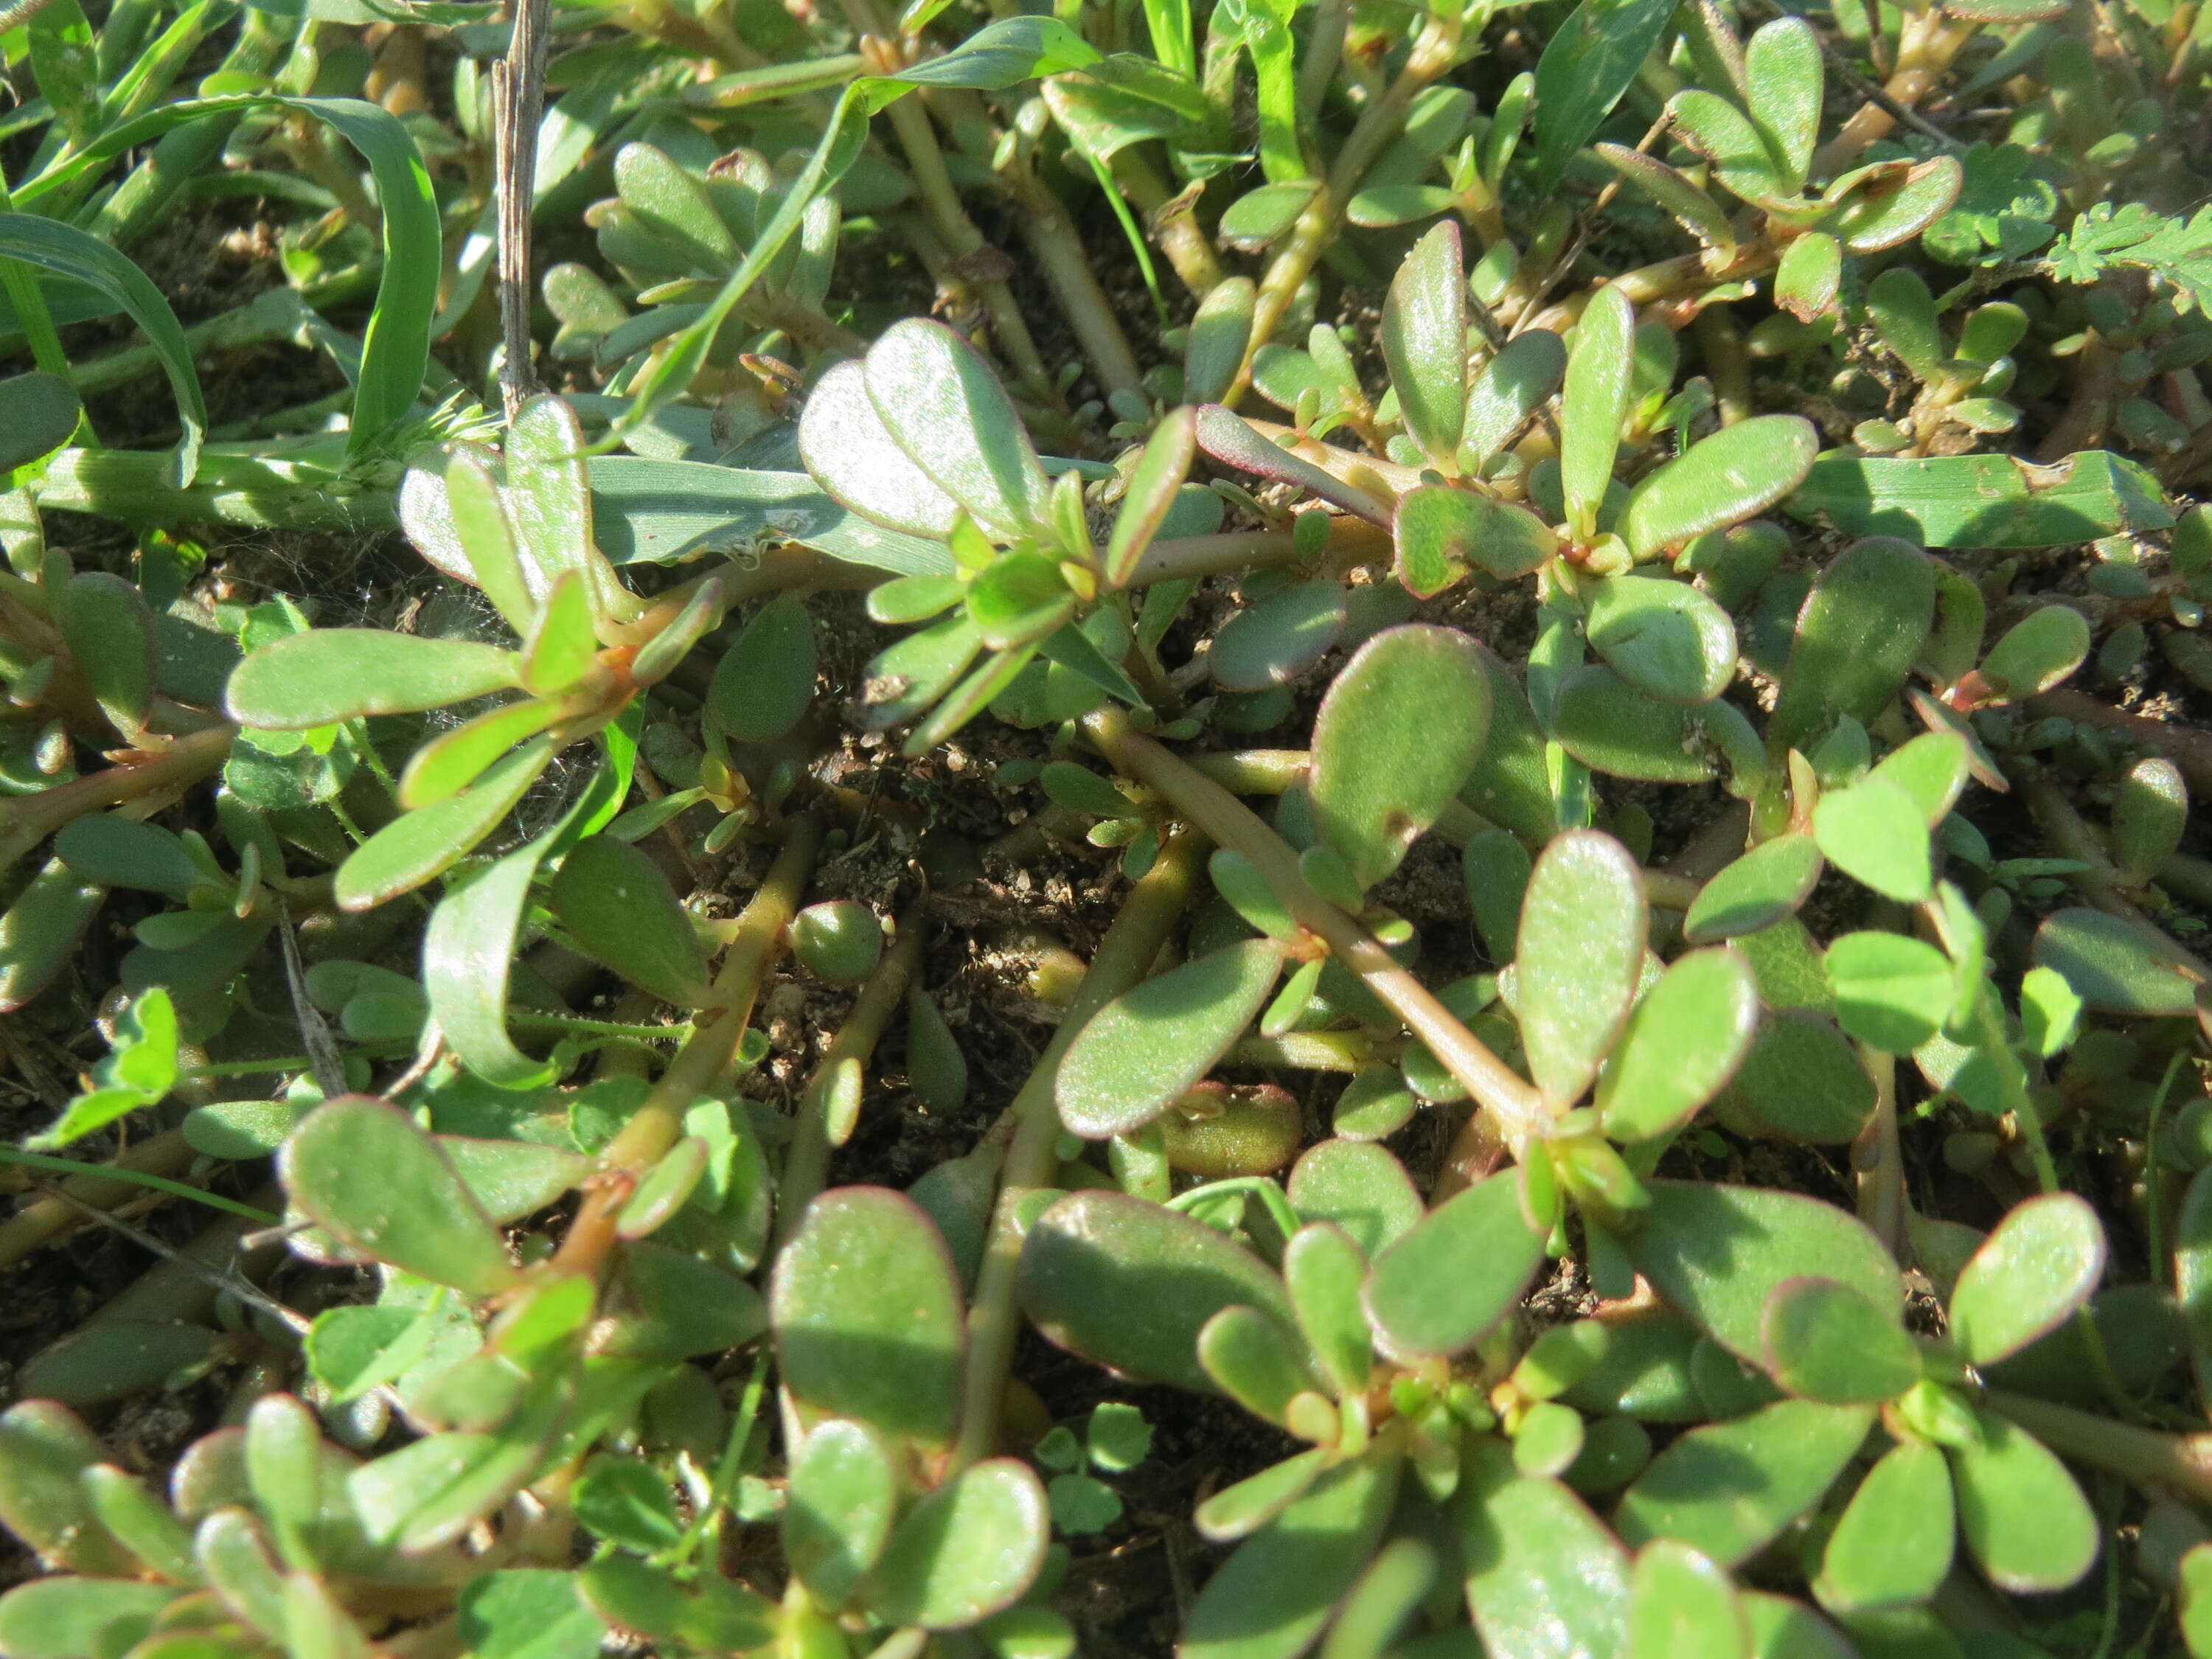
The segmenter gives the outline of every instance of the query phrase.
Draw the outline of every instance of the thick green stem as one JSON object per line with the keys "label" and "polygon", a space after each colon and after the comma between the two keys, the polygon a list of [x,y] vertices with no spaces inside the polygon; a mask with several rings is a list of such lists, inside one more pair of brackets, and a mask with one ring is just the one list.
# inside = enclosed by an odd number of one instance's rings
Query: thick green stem
{"label": "thick green stem", "polygon": [[2122,1476],[2147,1488],[2179,1492],[2201,1503],[2212,1502],[2212,1433],[2172,1435],[2124,1424],[2075,1408],[2000,1390],[1987,1391],[1986,1405],[2036,1436],[2059,1454]]}
{"label": "thick green stem", "polygon": [[[283,288],[265,292],[243,306],[186,328],[183,334],[193,354],[294,338],[312,316],[295,292]],[[152,345],[139,345],[112,351],[69,369],[69,377],[82,393],[102,392],[164,369],[164,355]]]}
{"label": "thick green stem", "polygon": [[394,496],[390,489],[337,488],[330,482],[304,482],[245,456],[206,453],[198,480],[187,489],[172,486],[173,458],[167,453],[74,448],[56,454],[33,489],[41,508],[116,517],[129,522],[164,524],[220,522],[256,527],[362,532],[394,528],[398,525]]}
{"label": "thick green stem", "polygon": [[[105,1210],[145,1189],[147,1176],[164,1177],[187,1166],[196,1156],[179,1130],[169,1130],[127,1150],[112,1161],[113,1174],[95,1170],[71,1176],[60,1190],[81,1203]],[[64,1231],[83,1224],[83,1212],[60,1195],[40,1197],[0,1223],[0,1267],[11,1265]]]}
{"label": "thick green stem", "polygon": [[[1897,65],[1882,89],[1890,101],[1909,111],[1936,85],[1959,52],[1980,27],[1977,21],[1957,22],[1939,9],[1932,7],[1903,20]],[[1851,166],[1869,146],[1889,134],[1898,124],[1897,117],[1883,106],[1870,101],[1860,106],[1837,135],[1814,155],[1811,171],[1814,178],[1832,178]]]}
{"label": "thick green stem", "polygon": [[[909,96],[890,105],[888,114],[930,220],[957,263],[970,260],[990,246],[967,214],[949,173],[927,112],[918,100]],[[1005,282],[988,279],[975,282],[975,289],[990,315],[994,335],[1001,353],[1032,395],[1052,404],[1057,401],[1050,377],[1020,307]]]}
{"label": "thick green stem", "polygon": [[599,1175],[564,1238],[555,1261],[561,1271],[594,1272],[616,1242],[615,1218],[640,1176],[660,1159],[683,1134],[683,1116],[698,1097],[726,1091],[735,1056],[769,968],[785,945],[787,930],[815,866],[825,829],[811,813],[791,820],[779,857],[736,921],[712,989],[709,1006],[639,1109],[604,1151]]}
{"label": "thick green stem", "polygon": [[[1252,531],[1172,539],[1153,543],[1141,557],[1129,586],[1143,586],[1165,581],[1289,565],[1301,562],[1290,532]],[[1332,520],[1322,561],[1334,571],[1388,562],[1393,555],[1389,532],[1360,519],[1340,517]]]}
{"label": "thick green stem", "polygon": [[1852,1145],[1852,1161],[1859,1217],[1894,1255],[1900,1255],[1905,1241],[1904,1174],[1897,1119],[1896,1056],[1861,1045],[1861,1060],[1876,1085],[1876,1109],[1871,1121]]}
{"label": "thick green stem", "polygon": [[1510,1143],[1517,1147],[1541,1133],[1550,1117],[1535,1091],[1486,1047],[1360,924],[1321,896],[1305,881],[1294,851],[1241,801],[1181,758],[1133,730],[1121,710],[1106,707],[1085,718],[1083,725],[1092,743],[1126,775],[1148,784],[1218,843],[1249,859],[1279,901],[1408,1026],[1446,1068],[1498,1121]]}
{"label": "thick green stem", "polygon": [[1379,1049],[1374,1041],[1362,1033],[1352,1031],[1317,1031],[1314,1032],[1287,1032],[1279,1037],[1246,1036],[1233,1046],[1225,1061],[1227,1065],[1350,1073],[1357,1072],[1386,1056],[1391,1044]]}
{"label": "thick green stem", "polygon": [[882,1036],[901,1005],[908,983],[920,962],[924,933],[923,915],[917,904],[899,917],[896,939],[864,984],[851,1012],[826,1050],[804,1091],[777,1195],[779,1249],[796,1233],[804,1209],[825,1185],[830,1153],[842,1138],[834,1139],[829,1115],[833,1095],[842,1087],[856,1087]]}
{"label": "thick green stem", "polygon": [[2121,734],[2126,740],[2174,762],[2195,793],[2212,796],[2212,733],[2184,723],[2162,721],[2128,713],[2087,694],[2069,689],[2058,689],[2028,700],[2027,712],[2039,717],[2056,716],[2094,726]]}
{"label": "thick green stem", "polygon": [[1183,194],[1171,191],[1136,146],[1118,150],[1109,167],[1114,180],[1146,217],[1147,226],[1173,270],[1194,298],[1201,299],[1224,277],[1219,261],[1195,217],[1192,202]]}
{"label": "thick green stem", "polygon": [[1343,213],[1372,162],[1397,134],[1415,97],[1449,68],[1455,55],[1460,29],[1456,13],[1429,22],[1414,43],[1405,65],[1387,92],[1362,114],[1317,193],[1301,215],[1286,243],[1273,262],[1261,282],[1245,358],[1222,402],[1233,409],[1249,387],[1256,352],[1270,340],[1300,288],[1340,235]]}
{"label": "thick green stem", "polygon": [[605,1151],[604,1160],[608,1168],[641,1171],[658,1160],[679,1137],[682,1115],[698,1097],[727,1087],[728,1073],[768,970],[786,945],[786,933],[817,859],[825,828],[818,818],[805,814],[791,822],[777,860],[734,923],[721,965],[713,984],[709,1006],[641,1108]]}
{"label": "thick green stem", "polygon": [[1022,1242],[1018,1210],[1029,1193],[1054,1185],[1060,1121],[1054,1092],[1059,1062],[1080,1031],[1101,1008],[1143,979],[1191,896],[1206,844],[1203,836],[1187,830],[1169,836],[1147,873],[1137,881],[1099,947],[1052,1038],[994,1133],[1008,1140],[991,1231],[978,1273],[969,1326],[964,1407],[952,1468],[964,1468],[996,1451],[1002,1400],[1018,1326],[1013,1285]]}
{"label": "thick green stem", "polygon": [[1110,395],[1120,391],[1141,400],[1146,398],[1141,373],[1126,335],[1097,277],[1074,223],[1050,189],[1024,169],[1014,183],[1024,233],[1102,389]]}
{"label": "thick green stem", "polygon": [[176,739],[162,750],[135,763],[118,764],[31,796],[0,803],[0,870],[4,870],[47,836],[82,814],[111,807],[169,788],[182,787],[221,768],[228,755],[237,728],[222,724]]}

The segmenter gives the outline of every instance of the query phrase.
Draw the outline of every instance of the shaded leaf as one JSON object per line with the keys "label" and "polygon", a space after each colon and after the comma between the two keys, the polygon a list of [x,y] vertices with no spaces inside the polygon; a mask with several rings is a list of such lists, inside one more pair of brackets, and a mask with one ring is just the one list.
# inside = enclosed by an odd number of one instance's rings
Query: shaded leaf
{"label": "shaded leaf", "polygon": [[2118,533],[2167,529],[2174,520],[2154,477],[2137,464],[2103,450],[2086,450],[2046,467],[2002,454],[1885,459],[1834,450],[1818,459],[1785,505],[1793,515],[1852,535],[1902,536],[1931,548],[2033,548],[2069,544]]}
{"label": "shaded leaf", "polygon": [[853,1187],[827,1192],[809,1205],[797,1233],[777,1257],[770,1291],[771,1315],[783,1383],[797,1398],[820,1410],[859,1419],[885,1432],[939,1445],[951,1442],[957,1425],[966,1335],[960,1286],[945,1246],[928,1217],[907,1197],[880,1188]]}
{"label": "shaded leaf", "polygon": [[1424,1214],[1421,1200],[1403,1166],[1388,1149],[1369,1142],[1333,1139],[1317,1143],[1303,1155],[1294,1167],[1286,1189],[1291,1204],[1304,1221],[1331,1221],[1341,1227],[1370,1260],[1413,1227]]}
{"label": "shaded leaf", "polygon": [[878,1559],[888,1540],[900,1492],[897,1470],[890,1449],[864,1424],[833,1419],[812,1429],[791,1460],[787,1495],[781,1522],[782,1545],[793,1571],[814,1595],[833,1607],[843,1602]]}
{"label": "shaded leaf", "polygon": [[1648,55],[1659,45],[1673,9],[1663,0],[1583,0],[1548,41],[1539,64],[1535,81],[1540,186],[1547,191],[1557,185],[1574,153],[1590,137],[1623,95]]}
{"label": "shaded leaf", "polygon": [[1790,1400],[1771,1404],[1747,1416],[1694,1429],[1676,1439],[1632,1484],[1615,1510],[1614,1522],[1623,1539],[1635,1545],[1656,1537],[1677,1538],[1723,1566],[1736,1566],[1761,1550],[1796,1519],[1813,1508],[1856,1455],[1874,1418],[1873,1407]]}
{"label": "shaded leaf", "polygon": [[1684,937],[1692,944],[1706,944],[1759,931],[1796,913],[1811,892],[1824,866],[1817,844],[1812,836],[1792,831],[1759,844],[1724,867],[1702,887],[1684,918]]}
{"label": "shaded leaf", "polygon": [[1509,1176],[1493,1176],[1475,1183],[1439,1206],[1375,1258],[1362,1297],[1376,1333],[1392,1351],[1404,1357],[1453,1354],[1473,1346],[1514,1308],[1543,1256],[1543,1237],[1524,1215],[1517,1182]]}
{"label": "shaded leaf", "polygon": [[2152,1017],[2189,1015],[2195,1006],[2195,989],[2177,948],[2118,917],[2087,907],[2063,909],[2047,917],[2038,929],[2032,949],[2035,963],[2057,970],[2086,1006],[2100,1012]]}
{"label": "shaded leaf", "polygon": [[1800,1194],[1710,1182],[1655,1180],[1646,1183],[1652,1199],[1640,1227],[1623,1240],[1632,1262],[1660,1293],[1737,1357],[1756,1363],[1763,1359],[1762,1325],[1768,1297],[1784,1281],[1802,1276],[1826,1277],[1849,1285],[1889,1316],[1902,1306],[1904,1287],[1896,1264],[1875,1235],[1854,1218],[1833,1206]]}
{"label": "shaded leaf", "polygon": [[612,836],[587,836],[569,850],[548,890],[547,902],[556,920],[586,955],[665,1002],[693,1006],[705,996],[708,966],[696,933],[658,866],[640,848]]}
{"label": "shaded leaf", "polygon": [[1893,1311],[1877,1306],[1859,1291],[1832,1279],[1811,1277],[1785,1280],[1770,1294],[1761,1323],[1767,1365],[1783,1389],[1801,1397],[1835,1404],[1875,1404],[1896,1397],[1918,1380],[1922,1370],[1919,1351]]}
{"label": "shaded leaf", "polygon": [[1210,1578],[1188,1614],[1177,1650],[1180,1659],[1295,1659],[1311,1644],[1370,1555],[1389,1516],[1398,1486],[1400,1465],[1396,1458],[1375,1456],[1345,1462],[1322,1474],[1265,1528],[1247,1540]]}
{"label": "shaded leaf", "polygon": [[1867,723],[1875,720],[1902,686],[1928,635],[1935,617],[1936,570],[1921,549],[1892,536],[1875,536],[1856,544],[1825,568],[1798,614],[1782,690],[1768,732],[1776,751],[1803,744],[1839,713]]}
{"label": "shaded leaf", "polygon": [[1199,1333],[1221,1308],[1246,1304],[1293,1328],[1296,1316],[1279,1279],[1249,1251],[1190,1217],[1112,1191],[1085,1191],[1059,1200],[1033,1223],[1024,1242],[1018,1279],[1019,1300],[1041,1331],[1054,1343],[1139,1380],[1169,1382],[1197,1392],[1212,1392],[1212,1383],[1195,1358]]}
{"label": "shaded leaf", "polygon": [[1656,698],[1677,704],[1698,704],[1717,696],[1735,677],[1737,642],[1733,623],[1715,602],[1684,581],[1625,574],[1594,582],[1589,589],[1586,634],[1592,648],[1626,680]]}

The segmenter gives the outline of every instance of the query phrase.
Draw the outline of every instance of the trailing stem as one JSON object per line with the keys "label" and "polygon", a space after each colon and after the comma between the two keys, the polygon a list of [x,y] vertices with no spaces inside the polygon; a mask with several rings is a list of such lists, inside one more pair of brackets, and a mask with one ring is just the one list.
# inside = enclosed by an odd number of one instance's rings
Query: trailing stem
{"label": "trailing stem", "polygon": [[[1899,109],[1910,112],[1936,87],[1958,54],[1981,27],[1977,22],[1954,21],[1938,7],[1907,14],[1902,23],[1896,66],[1881,89],[1887,101]],[[1893,131],[1899,120],[1888,105],[1869,102],[1855,112],[1834,137],[1817,150],[1811,164],[1814,177],[1832,177],[1851,167],[1866,149]]]}
{"label": "trailing stem", "polygon": [[1992,1389],[1984,1395],[1987,1405],[2039,1438],[2061,1455],[2122,1476],[2145,1487],[2180,1492],[2201,1504],[2212,1501],[2212,1433],[2175,1435],[2112,1421],[2109,1419],[2036,1398]]}
{"label": "trailing stem", "polygon": [[917,903],[898,917],[896,939],[864,984],[849,1015],[824,1053],[805,1090],[778,1192],[777,1247],[781,1249],[796,1233],[803,1211],[825,1184],[830,1152],[845,1139],[832,1122],[833,1107],[841,1093],[860,1089],[866,1066],[905,994],[906,988],[920,963],[924,934],[923,913]]}
{"label": "trailing stem", "polygon": [[1457,13],[1431,20],[1416,39],[1404,66],[1386,93],[1363,112],[1317,192],[1301,214],[1281,252],[1274,258],[1260,286],[1245,358],[1222,402],[1233,409],[1249,387],[1255,354],[1271,339],[1297,293],[1340,234],[1344,212],[1370,165],[1398,132],[1416,95],[1449,69],[1457,54],[1461,27]]}
{"label": "trailing stem", "polygon": [[50,835],[82,815],[144,798],[167,789],[179,789],[219,769],[228,756],[237,728],[225,723],[174,739],[162,750],[135,762],[115,765],[26,798],[0,805],[0,870],[4,870]]}
{"label": "trailing stem", "polygon": [[989,1236],[979,1268],[969,1325],[963,1409],[951,1467],[961,1469],[997,1449],[1001,1404],[1018,1328],[1013,1287],[1022,1244],[1021,1202],[1030,1193],[1054,1186],[1060,1125],[1054,1091],[1060,1061],[1082,1029],[1105,1005],[1138,983],[1151,968],[1191,896],[1207,842],[1198,831],[1185,829],[1168,836],[1150,870],[1136,882],[1098,949],[1047,1047],[992,1135],[1007,1144]]}
{"label": "trailing stem", "polygon": [[1126,775],[1146,783],[1221,846],[1238,852],[1250,860],[1299,924],[1313,934],[1397,1015],[1455,1079],[1496,1118],[1509,1143],[1517,1147],[1542,1133],[1549,1117],[1534,1090],[1486,1048],[1359,923],[1316,893],[1300,873],[1297,855],[1276,833],[1228,791],[1160,745],[1134,732],[1122,711],[1108,707],[1085,717],[1083,726],[1094,744]]}
{"label": "trailing stem", "polygon": [[615,1218],[639,1176],[653,1165],[681,1138],[684,1115],[697,1098],[727,1089],[737,1051],[767,972],[785,945],[787,928],[815,864],[825,830],[821,821],[809,813],[792,820],[775,863],[731,928],[723,963],[713,983],[709,1005],[645,1101],[603,1153],[601,1175],[586,1199],[556,1258],[556,1266],[566,1271],[595,1271],[615,1239]]}

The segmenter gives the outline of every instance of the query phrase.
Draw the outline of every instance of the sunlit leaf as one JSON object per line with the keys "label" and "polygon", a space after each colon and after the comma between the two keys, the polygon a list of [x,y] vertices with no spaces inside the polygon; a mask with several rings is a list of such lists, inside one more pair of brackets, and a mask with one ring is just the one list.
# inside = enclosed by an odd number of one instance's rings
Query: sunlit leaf
{"label": "sunlit leaf", "polygon": [[486,1296],[510,1287],[517,1274],[500,1237],[444,1153],[403,1111],[368,1097],[351,1096],[331,1100],[313,1112],[285,1142],[279,1165],[289,1198],[325,1230],[352,1249],[471,1295]]}
{"label": "sunlit leaf", "polygon": [[1483,744],[1489,724],[1489,687],[1472,647],[1455,631],[1424,624],[1407,624],[1380,633],[1363,645],[1333,682],[1316,719],[1310,792],[1316,823],[1324,841],[1345,858],[1354,880],[1364,888],[1388,875],[1466,781]]}
{"label": "sunlit leaf", "polygon": [[1523,900],[1516,955],[1518,1017],[1534,1078],[1550,1099],[1562,1105],[1571,1103],[1589,1083],[1626,1022],[1642,973],[1648,915],[1637,862],[1619,842],[1598,831],[1577,830],[1555,837],[1535,862]]}

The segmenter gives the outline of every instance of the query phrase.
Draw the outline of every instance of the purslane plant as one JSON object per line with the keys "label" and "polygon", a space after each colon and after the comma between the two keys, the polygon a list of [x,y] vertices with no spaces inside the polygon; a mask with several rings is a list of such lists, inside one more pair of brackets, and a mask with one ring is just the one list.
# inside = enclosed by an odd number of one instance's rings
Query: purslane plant
{"label": "purslane plant", "polygon": [[[214,79],[173,98],[217,13],[52,0],[8,40],[37,90],[0,231],[0,280],[33,369],[2,383],[0,989],[8,1054],[54,1108],[0,1157],[40,1186],[0,1227],[0,1265],[93,1224],[164,1255],[143,1280],[23,1358],[0,1431],[0,1517],[49,1571],[0,1597],[8,1659],[678,1653],[1013,1659],[1120,1650],[1086,1588],[1101,1559],[1190,1519],[1207,1549],[1143,1634],[1193,1659],[2075,1653],[2212,1649],[2212,1212],[2201,939],[2212,873],[2191,842],[2212,523],[2185,498],[2212,448],[2196,175],[2160,130],[2201,117],[2205,67],[2190,13],[1972,1],[1767,19],[1645,0],[1538,10],[1179,0],[968,23],[942,6],[565,8],[529,204],[493,199],[520,49],[474,7],[244,20]],[[280,198],[287,289],[188,328],[123,249],[183,199]],[[198,563],[199,523],[402,531],[420,607],[372,607]],[[532,216],[565,256],[544,273],[546,392],[492,416],[494,246]],[[347,387],[245,432],[216,424],[194,357],[276,341],[318,352]],[[194,1420],[167,1471],[88,1427],[159,1389]],[[102,448],[111,391],[160,372],[177,411],[161,449]],[[119,313],[149,343],[74,363],[59,328]],[[129,576],[61,525],[87,511],[132,521]],[[1137,1494],[1147,1419],[1184,1458],[1166,1505]],[[132,1219],[155,1203],[209,1209],[197,1236]]]}

